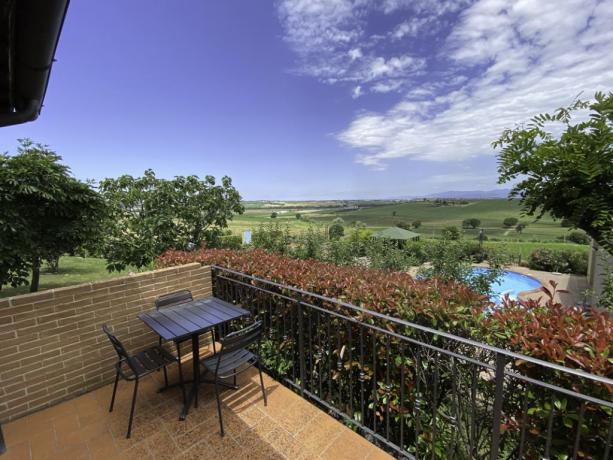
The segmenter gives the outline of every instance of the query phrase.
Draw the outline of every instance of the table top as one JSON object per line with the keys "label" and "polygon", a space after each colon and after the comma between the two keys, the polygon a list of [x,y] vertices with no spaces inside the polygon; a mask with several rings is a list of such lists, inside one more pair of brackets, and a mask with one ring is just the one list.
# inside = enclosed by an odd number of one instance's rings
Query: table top
{"label": "table top", "polygon": [[153,310],[137,316],[166,341],[171,341],[201,333],[221,324],[231,321],[250,314],[247,310],[217,298],[211,297],[204,299],[196,300],[158,310]]}

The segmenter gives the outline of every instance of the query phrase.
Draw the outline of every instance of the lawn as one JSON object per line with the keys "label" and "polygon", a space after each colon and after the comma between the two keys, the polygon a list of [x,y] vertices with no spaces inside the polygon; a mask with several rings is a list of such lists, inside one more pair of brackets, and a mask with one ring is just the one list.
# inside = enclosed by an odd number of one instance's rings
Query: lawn
{"label": "lawn", "polygon": [[[99,281],[125,275],[130,271],[108,273],[106,269],[106,259],[65,256],[59,259],[59,273],[50,273],[46,266],[41,270],[40,287],[40,291],[44,290],[95,281]],[[16,288],[4,285],[0,291],[0,297],[6,297],[28,293],[29,291],[29,286],[20,286]]]}

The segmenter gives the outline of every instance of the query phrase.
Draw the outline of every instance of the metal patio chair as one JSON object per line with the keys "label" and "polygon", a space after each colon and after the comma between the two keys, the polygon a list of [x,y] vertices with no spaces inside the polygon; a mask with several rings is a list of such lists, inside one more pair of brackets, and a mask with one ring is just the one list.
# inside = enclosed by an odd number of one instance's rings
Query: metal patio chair
{"label": "metal patio chair", "polygon": [[[156,371],[163,368],[166,373],[166,366],[178,362],[178,358],[173,355],[160,346],[155,346],[134,354],[129,354],[121,342],[110,330],[106,324],[101,327],[111,342],[119,358],[116,367],[116,374],[109,412],[113,411],[117,387],[120,376],[127,381],[134,381],[134,387],[131,406],[128,428],[126,438],[130,438],[135,407],[135,403],[138,389],[139,379]],[[185,395],[182,376],[180,373],[180,384],[183,389],[183,394]]]}
{"label": "metal patio chair", "polygon": [[[219,383],[221,379],[232,377],[236,386],[236,376],[251,367],[257,365],[264,402],[265,407],[267,402],[260,363],[259,352],[262,333],[262,322],[258,321],[240,330],[228,334],[219,340],[222,346],[220,352],[214,356],[201,361],[206,370],[214,374],[214,381],[220,427],[221,437],[224,433],[219,390]],[[246,349],[253,344],[257,344],[257,349],[258,355]]]}

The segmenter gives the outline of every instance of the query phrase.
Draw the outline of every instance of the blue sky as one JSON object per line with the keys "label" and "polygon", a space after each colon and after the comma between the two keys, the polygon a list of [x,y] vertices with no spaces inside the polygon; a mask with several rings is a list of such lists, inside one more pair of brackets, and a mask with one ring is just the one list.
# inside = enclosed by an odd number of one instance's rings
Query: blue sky
{"label": "blue sky", "polygon": [[496,188],[496,160],[489,145],[503,129],[528,119],[531,115],[570,103],[577,94],[613,89],[613,1],[579,0],[542,1],[480,0],[283,0],[275,2],[186,0],[178,2],[133,0],[109,0],[102,2],[71,2],[42,114],[36,122],[0,130],[0,149],[14,152],[17,138],[26,137],[51,145],[79,177],[96,179],[123,174],[140,175],[148,167],[163,177],[192,174],[229,175],[245,199],[301,199],[402,197],[446,190]]}

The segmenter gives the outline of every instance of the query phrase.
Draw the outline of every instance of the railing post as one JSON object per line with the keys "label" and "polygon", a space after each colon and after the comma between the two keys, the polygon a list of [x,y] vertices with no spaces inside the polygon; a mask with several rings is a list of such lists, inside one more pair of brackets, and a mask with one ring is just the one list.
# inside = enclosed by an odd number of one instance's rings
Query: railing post
{"label": "railing post", "polygon": [[496,356],[495,381],[495,394],[493,410],[493,419],[492,421],[493,425],[491,447],[491,460],[497,460],[500,444],[500,427],[502,416],[502,406],[504,397],[503,393],[504,387],[504,370],[506,363],[506,359],[504,355],[497,353]]}
{"label": "railing post", "polygon": [[303,312],[302,297],[303,296],[299,295],[297,301],[297,307],[299,335],[298,337],[299,343],[299,353],[300,375],[300,385],[301,395],[304,396],[306,374],[305,367],[304,344]]}

